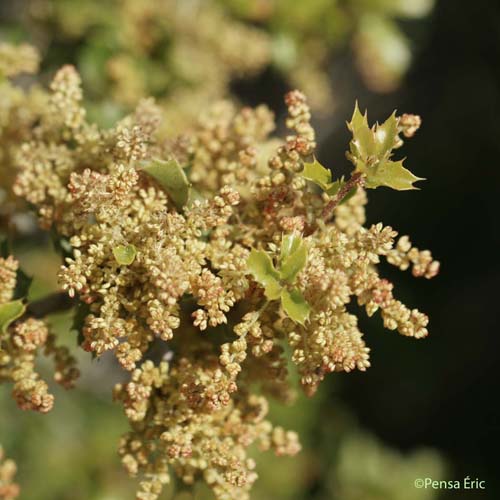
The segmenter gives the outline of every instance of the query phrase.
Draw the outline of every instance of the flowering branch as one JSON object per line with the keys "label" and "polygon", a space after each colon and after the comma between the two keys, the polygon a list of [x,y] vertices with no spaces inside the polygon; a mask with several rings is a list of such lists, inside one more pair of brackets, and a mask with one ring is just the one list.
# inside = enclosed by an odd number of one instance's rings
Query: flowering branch
{"label": "flowering branch", "polygon": [[[271,112],[265,107],[237,111],[229,103],[206,112],[184,139],[165,144],[161,135],[162,111],[149,100],[141,101],[136,110],[109,129],[102,130],[86,121],[80,77],[73,66],[64,66],[53,78],[41,117],[35,114],[36,134],[28,126],[23,144],[15,148],[18,167],[12,193],[24,199],[37,213],[41,227],[64,236],[58,282],[64,292],[49,295],[28,305],[18,262],[9,255],[0,258],[0,325],[4,342],[0,358],[1,377],[11,381],[18,407],[47,413],[55,400],[34,366],[38,352],[54,357],[54,380],[70,388],[78,375],[74,359],[39,317],[76,306],[73,296],[79,296],[72,329],[78,331],[80,347],[98,357],[111,350],[130,377],[127,383],[115,385],[114,400],[121,402],[132,427],[120,442],[120,456],[130,475],[143,476],[137,498],[157,500],[172,471],[189,484],[202,475],[218,499],[247,498],[257,475],[247,449],[254,441],[262,449],[273,449],[277,455],[295,455],[300,449],[297,435],[267,421],[268,396],[289,402],[292,392],[288,368],[290,361],[296,366],[302,389],[311,396],[328,373],[369,368],[369,352],[356,318],[347,308],[353,301],[364,307],[369,317],[379,310],[385,327],[412,338],[426,337],[428,316],[401,303],[393,293],[393,284],[379,276],[376,265],[382,256],[403,270],[411,266],[415,276],[433,277],[440,267],[429,252],[418,250],[403,236],[394,248],[395,230],[381,224],[365,227],[366,188],[384,186],[399,190],[412,189],[418,178],[391,157],[400,142],[399,134],[412,131],[419,121],[407,118],[402,125],[396,116],[370,128],[357,106],[349,127],[353,134],[349,155],[355,169],[349,180],[332,180],[332,172],[313,159],[316,142],[306,97],[296,90],[286,95],[289,134],[279,142],[269,134],[275,127]],[[311,189],[307,182],[314,182],[322,191]]]}

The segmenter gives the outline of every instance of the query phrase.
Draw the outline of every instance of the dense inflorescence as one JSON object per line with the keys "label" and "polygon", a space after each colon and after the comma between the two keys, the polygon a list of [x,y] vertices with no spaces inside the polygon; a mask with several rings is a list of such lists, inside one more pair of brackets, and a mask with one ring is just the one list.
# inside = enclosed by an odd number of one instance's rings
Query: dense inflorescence
{"label": "dense inflorescence", "polygon": [[0,500],[13,500],[18,497],[20,490],[19,486],[13,481],[16,473],[16,466],[15,462],[10,459],[5,459],[2,447],[0,446]]}
{"label": "dense inflorescence", "polygon": [[[60,287],[79,303],[75,321],[81,347],[98,357],[111,350],[124,369],[130,372],[130,382],[116,386],[114,398],[122,403],[131,428],[119,447],[122,460],[129,473],[143,477],[137,499],[155,500],[173,473],[189,485],[202,477],[219,499],[246,498],[256,475],[248,448],[253,442],[280,455],[292,455],[300,451],[297,434],[272,425],[266,418],[269,397],[289,402],[294,398],[288,366],[296,368],[305,393],[312,396],[327,373],[369,368],[369,352],[355,316],[347,307],[354,300],[371,316],[379,310],[385,327],[416,339],[427,336],[428,316],[403,304],[393,295],[393,285],[377,272],[381,258],[403,270],[412,267],[413,276],[432,278],[440,268],[429,252],[415,249],[405,235],[395,243],[397,232],[381,223],[365,227],[366,190],[382,186],[409,190],[418,179],[392,157],[404,137],[412,137],[421,122],[415,115],[392,116],[382,124],[371,127],[357,107],[348,126],[353,135],[348,156],[354,167],[351,178],[332,180],[332,173],[314,158],[315,134],[306,97],[297,90],[286,94],[288,136],[283,139],[272,136],[275,125],[272,112],[264,106],[237,110],[231,103],[218,103],[203,113],[190,132],[168,139],[161,132],[163,113],[150,98],[141,101],[135,110],[110,129],[101,129],[87,121],[79,75],[73,66],[65,66],[57,72],[25,137],[12,149],[18,174],[10,189],[34,209],[42,229],[50,230],[59,245],[64,261],[59,273]],[[15,297],[18,263],[11,256],[0,259],[0,305],[17,304],[19,315],[4,307],[0,378],[14,381],[14,396],[21,408],[48,411],[54,400],[33,367],[37,350],[54,356],[57,381],[69,388],[78,374],[68,351],[57,346],[46,322],[30,314],[23,297]]]}
{"label": "dense inflorescence", "polygon": [[141,500],[156,499],[164,484],[169,482],[169,466],[184,483],[192,485],[200,474],[219,499],[246,499],[252,484],[257,477],[255,470],[255,461],[247,455],[247,448],[256,441],[260,450],[273,449],[277,455],[295,455],[300,449],[297,434],[274,426],[265,419],[269,407],[265,397],[243,391],[236,392],[236,386],[230,377],[221,370],[216,356],[200,354],[199,360],[180,358],[170,370],[165,361],[156,366],[148,360],[140,368],[134,371],[130,382],[116,387],[115,398],[123,402],[126,414],[131,423],[132,431],[123,438],[119,448],[123,463],[131,475],[143,474],[147,477],[141,484],[137,497]]}
{"label": "dense inflorescence", "polygon": [[62,386],[68,389],[72,387],[79,374],[75,365],[76,361],[65,346],[57,345],[55,335],[49,331],[49,326],[45,321],[31,317],[19,300],[14,300],[17,278],[18,262],[10,256],[6,258],[0,258],[0,317],[2,321],[0,336],[0,382],[10,381],[13,385],[12,395],[19,407],[24,410],[33,410],[45,413],[52,409],[54,402],[54,396],[50,393],[48,383],[42,379],[35,366],[37,355],[42,353],[45,357],[52,357],[54,365],[54,380]]}

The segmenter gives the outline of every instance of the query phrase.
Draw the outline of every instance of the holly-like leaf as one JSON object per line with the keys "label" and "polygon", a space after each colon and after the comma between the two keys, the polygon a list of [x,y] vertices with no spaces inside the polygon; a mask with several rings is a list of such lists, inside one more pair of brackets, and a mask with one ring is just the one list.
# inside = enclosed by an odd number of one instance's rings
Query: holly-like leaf
{"label": "holly-like leaf", "polygon": [[280,260],[281,262],[298,249],[302,242],[303,241],[301,235],[295,231],[290,234],[286,234],[283,236],[280,251]]}
{"label": "holly-like leaf", "polygon": [[17,300],[1,304],[0,305],[0,333],[6,333],[8,328],[11,323],[23,315],[26,309],[25,304],[20,300]]}
{"label": "holly-like leaf", "polygon": [[258,283],[260,283],[264,288],[266,297],[270,300],[275,300],[280,297],[281,286],[279,282],[279,275],[274,266],[271,257],[264,251],[252,249],[247,261],[247,267]]}
{"label": "holly-like leaf", "polygon": [[310,307],[301,293],[298,289],[294,289],[291,291],[284,289],[281,292],[281,304],[287,316],[296,322],[303,325],[309,316],[310,311]]}
{"label": "holly-like leaf", "polygon": [[342,178],[336,180],[335,182],[331,183],[327,191],[326,191],[328,195],[333,196],[337,194],[337,193],[340,189],[345,183],[344,176],[340,177]]}
{"label": "holly-like leaf", "polygon": [[352,132],[353,138],[351,142],[351,152],[355,157],[366,158],[374,154],[376,150],[375,140],[373,130],[368,126],[367,113],[361,114],[357,102],[356,102],[354,111],[351,120],[348,124],[348,128]]}
{"label": "holly-like leaf", "polygon": [[307,248],[301,237],[299,235],[299,239],[294,241],[294,249],[286,257],[282,259],[280,270],[280,278],[292,284],[298,273],[303,269],[306,264],[307,258]]}
{"label": "holly-like leaf", "polygon": [[377,124],[369,128],[366,112],[363,116],[356,104],[352,119],[348,126],[353,135],[350,145],[350,152],[347,156],[355,166],[355,171],[363,173],[365,177],[365,187],[370,188],[385,186],[397,190],[404,190],[417,189],[412,183],[423,179],[414,175],[403,166],[403,160],[391,161],[392,151],[399,143],[398,130],[398,119],[394,113],[381,125]]}
{"label": "holly-like leaf", "polygon": [[378,165],[374,170],[375,171],[366,177],[366,187],[371,188],[376,188],[380,186],[385,186],[399,191],[417,189],[419,189],[413,185],[414,182],[425,179],[417,177],[404,167],[402,160],[395,162],[388,160]]}
{"label": "holly-like leaf", "polygon": [[358,102],[356,100],[355,106],[351,120],[348,124],[348,128],[354,133],[358,134],[362,130],[369,128],[368,124],[367,113],[362,114],[359,108]]}
{"label": "holly-like leaf", "polygon": [[175,159],[166,161],[157,159],[144,166],[142,170],[156,179],[172,200],[179,210],[187,203],[189,198],[190,184],[184,170]]}
{"label": "holly-like leaf", "polygon": [[119,245],[113,248],[113,254],[118,264],[127,266],[133,263],[137,254],[137,251],[135,246],[131,244],[126,245]]}
{"label": "holly-like leaf", "polygon": [[265,284],[265,293],[266,297],[270,300],[274,300],[279,299],[282,288],[281,284],[277,280],[271,279]]}
{"label": "holly-like leaf", "polygon": [[332,180],[332,175],[330,170],[326,168],[314,157],[313,162],[304,162],[304,168],[300,175],[306,179],[315,183],[325,191],[329,188]]}
{"label": "holly-like leaf", "polygon": [[325,167],[314,157],[314,161],[309,163],[304,163],[304,168],[300,175],[306,179],[313,182],[329,195],[334,196],[343,185],[345,182],[343,177],[333,182],[332,181],[332,175],[330,170]]}
{"label": "holly-like leaf", "polygon": [[381,125],[376,124],[375,129],[376,154],[381,158],[390,156],[392,150],[396,145],[398,141],[398,120],[396,116],[396,112],[392,112],[394,113]]}

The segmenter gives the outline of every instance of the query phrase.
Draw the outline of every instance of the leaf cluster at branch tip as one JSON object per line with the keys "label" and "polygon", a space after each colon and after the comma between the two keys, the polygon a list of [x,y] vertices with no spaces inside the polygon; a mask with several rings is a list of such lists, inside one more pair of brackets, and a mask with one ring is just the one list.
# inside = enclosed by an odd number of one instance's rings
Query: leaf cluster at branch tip
{"label": "leaf cluster at branch tip", "polygon": [[393,150],[401,144],[398,127],[399,119],[394,112],[382,125],[377,123],[370,128],[368,124],[367,113],[362,114],[356,102],[354,113],[351,120],[347,125],[353,136],[350,145],[350,150],[346,155],[355,167],[355,171],[363,173],[366,179],[365,186],[370,189],[385,186],[397,190],[405,190],[418,189],[412,183],[423,179],[416,176],[403,166],[403,160],[395,161],[391,160]]}
{"label": "leaf cluster at branch tip", "polygon": [[270,300],[280,299],[283,311],[294,321],[303,325],[309,315],[310,307],[298,288],[292,287],[296,277],[305,266],[307,261],[307,248],[302,238],[297,232],[283,236],[280,253],[278,270],[275,268],[272,258],[268,253],[262,250],[252,249],[247,264],[249,270],[259,284],[264,287],[266,298]]}

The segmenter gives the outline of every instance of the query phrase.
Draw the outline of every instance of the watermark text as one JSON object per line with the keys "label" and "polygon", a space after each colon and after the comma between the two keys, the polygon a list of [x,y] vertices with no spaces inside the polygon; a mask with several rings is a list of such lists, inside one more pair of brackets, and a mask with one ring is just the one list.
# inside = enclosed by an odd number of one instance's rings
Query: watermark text
{"label": "watermark text", "polygon": [[460,480],[435,480],[429,477],[423,478],[416,478],[414,482],[415,488],[422,489],[449,490],[486,490],[486,481],[468,476]]}

